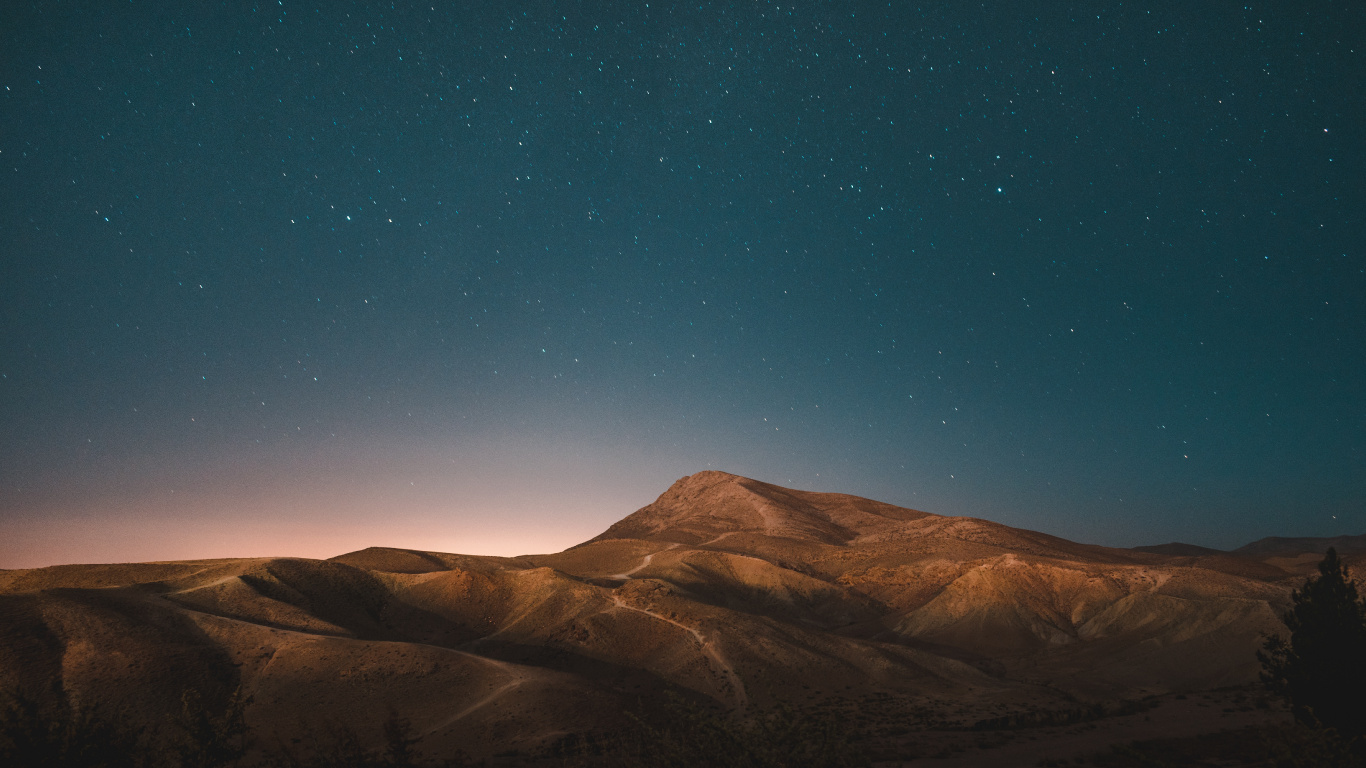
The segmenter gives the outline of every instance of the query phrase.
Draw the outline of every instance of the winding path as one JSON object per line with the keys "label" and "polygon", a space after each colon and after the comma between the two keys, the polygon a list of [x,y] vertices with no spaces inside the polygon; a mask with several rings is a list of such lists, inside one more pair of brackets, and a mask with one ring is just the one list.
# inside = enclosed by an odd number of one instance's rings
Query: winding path
{"label": "winding path", "polygon": [[177,595],[184,594],[221,585],[236,580],[240,580],[241,574],[231,574],[206,583],[194,585],[180,589],[164,593],[166,595]]}
{"label": "winding path", "polygon": [[723,676],[730,684],[734,692],[737,707],[742,711],[748,707],[748,698],[743,682],[730,664],[715,647],[711,641],[707,640],[699,630],[650,610],[627,604],[621,596],[613,594],[612,599],[615,607],[638,612],[675,626],[689,633],[700,647],[703,652],[720,670]]}
{"label": "winding path", "polygon": [[[268,625],[222,615],[167,599],[162,595],[157,595],[152,598],[160,603],[167,603],[183,611],[227,623],[250,626],[263,631],[301,638],[308,642],[324,640],[351,642],[374,645],[389,644],[420,646],[474,660],[489,666],[508,676],[510,680],[473,703],[464,707],[449,717],[422,732],[424,737],[451,725],[527,682],[532,676],[530,671],[515,664],[444,646],[411,641],[368,640],[351,637],[318,634]],[[280,648],[272,649],[270,658],[253,675],[251,690],[246,692],[248,697],[258,691]]]}
{"label": "winding path", "polygon": [[[624,572],[607,576],[606,578],[617,580],[628,580],[632,578],[634,574],[640,571],[650,564],[653,558],[658,552],[648,554],[643,558],[642,562],[632,569]],[[681,545],[677,543],[672,543],[664,550],[660,552],[675,549]]]}
{"label": "winding path", "polygon": [[465,654],[493,664],[499,667],[501,671],[510,674],[512,678],[508,682],[487,694],[483,697],[433,726],[423,731],[421,736],[426,737],[442,729],[446,728],[502,696],[524,684],[529,676],[524,672],[497,660],[483,657],[472,654]]}

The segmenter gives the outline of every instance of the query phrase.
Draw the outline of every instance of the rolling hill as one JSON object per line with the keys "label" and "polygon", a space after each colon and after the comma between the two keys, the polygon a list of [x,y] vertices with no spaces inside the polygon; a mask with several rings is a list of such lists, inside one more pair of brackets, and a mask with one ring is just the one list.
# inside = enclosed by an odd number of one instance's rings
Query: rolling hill
{"label": "rolling hill", "polygon": [[94,703],[150,724],[170,717],[187,687],[218,703],[236,689],[251,698],[246,717],[261,743],[290,739],[309,724],[350,723],[363,739],[378,740],[380,715],[391,710],[412,722],[426,751],[525,761],[589,734],[613,733],[667,689],[739,712],[762,711],[778,703],[856,712],[873,734],[886,725],[964,729],[993,718],[1251,684],[1259,668],[1254,655],[1264,634],[1273,632],[1319,543],[1288,539],[1225,552],[1184,545],[1121,549],[1087,545],[969,517],[945,517],[842,494],[798,491],[720,472],[704,472],[681,479],[656,500],[585,543],[556,554],[500,558],[382,548],[364,549],[324,561],[286,558],[76,566],[0,572],[0,688],[29,690],[47,701]]}

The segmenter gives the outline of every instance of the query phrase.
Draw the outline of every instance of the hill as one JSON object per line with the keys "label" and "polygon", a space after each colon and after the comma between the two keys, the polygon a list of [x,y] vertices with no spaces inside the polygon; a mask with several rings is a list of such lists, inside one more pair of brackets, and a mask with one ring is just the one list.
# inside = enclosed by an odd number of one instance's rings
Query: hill
{"label": "hill", "polygon": [[1305,554],[1311,554],[1321,556],[1331,547],[1336,549],[1340,555],[1353,555],[1366,553],[1366,534],[1362,535],[1314,538],[1314,537],[1287,538],[1281,537],[1267,537],[1235,549],[1233,553],[1241,556],[1259,559],[1265,559],[1273,557],[1294,557]]}
{"label": "hill", "polygon": [[717,471],[683,477],[655,501],[582,544],[560,553],[503,558],[371,547],[324,561],[288,558],[57,567],[0,573],[0,686],[38,692],[50,702],[94,702],[147,723],[168,719],[186,687],[220,703],[236,688],[252,698],[246,718],[263,743],[296,738],[302,722],[352,724],[362,740],[380,740],[377,712],[394,711],[411,722],[432,755],[463,749],[475,756],[526,761],[627,727],[625,712],[649,710],[666,689],[740,713],[763,711],[778,703],[849,714],[887,751],[905,729],[954,729],[1142,699],[1253,683],[1258,667],[1254,654],[1264,633],[1276,631],[1297,577],[1282,567],[1284,547],[1221,552],[1178,544],[1127,550],[1087,545],[970,517],[947,517],[842,494],[797,491]]}

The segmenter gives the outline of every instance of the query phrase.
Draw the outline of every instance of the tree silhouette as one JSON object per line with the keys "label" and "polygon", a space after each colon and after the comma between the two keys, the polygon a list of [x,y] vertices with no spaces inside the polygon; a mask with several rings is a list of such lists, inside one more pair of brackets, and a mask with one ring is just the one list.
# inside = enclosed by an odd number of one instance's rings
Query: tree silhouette
{"label": "tree silhouette", "polygon": [[181,715],[174,721],[182,732],[179,747],[179,764],[184,768],[223,768],[237,765],[247,750],[249,735],[245,720],[245,711],[252,698],[242,696],[239,690],[232,692],[222,713],[215,713],[206,706],[197,690],[189,689],[183,692]]}
{"label": "tree silhouette", "polygon": [[1282,617],[1291,634],[1288,640],[1279,636],[1269,637],[1258,657],[1263,666],[1262,681],[1273,691],[1288,701],[1297,720],[1312,727],[1334,728],[1344,739],[1360,739],[1366,729],[1366,606],[1334,549],[1328,548],[1325,559],[1318,565],[1319,575],[1310,577],[1301,589],[1292,593],[1293,607]]}
{"label": "tree silhouette", "polygon": [[0,765],[9,768],[140,768],[151,763],[140,730],[127,726],[121,717],[111,717],[98,708],[76,706],[69,703],[46,707],[37,699],[19,691],[0,692]]}

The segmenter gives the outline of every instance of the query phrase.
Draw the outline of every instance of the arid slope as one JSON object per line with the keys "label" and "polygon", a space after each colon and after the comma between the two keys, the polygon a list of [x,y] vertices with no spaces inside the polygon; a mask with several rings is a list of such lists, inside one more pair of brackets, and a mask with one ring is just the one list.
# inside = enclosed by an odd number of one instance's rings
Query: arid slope
{"label": "arid slope", "polygon": [[0,683],[55,700],[103,703],[149,721],[166,718],[188,686],[219,703],[235,688],[252,697],[247,720],[261,733],[287,737],[308,723],[348,723],[377,739],[378,714],[392,709],[413,722],[429,751],[463,748],[478,757],[515,747],[532,754],[574,734],[610,730],[659,690],[676,689],[746,712],[781,700],[800,705],[838,702],[875,711],[935,711],[940,720],[965,724],[1004,713],[1251,682],[1259,637],[1276,630],[1308,545],[1229,553],[1177,545],[1128,550],[1091,546],[973,518],[944,517],[841,494],[795,491],[717,471],[681,478],[658,499],[587,542],[558,554],[501,558],[372,547],[324,561],[284,558],[59,567],[0,573]]}

